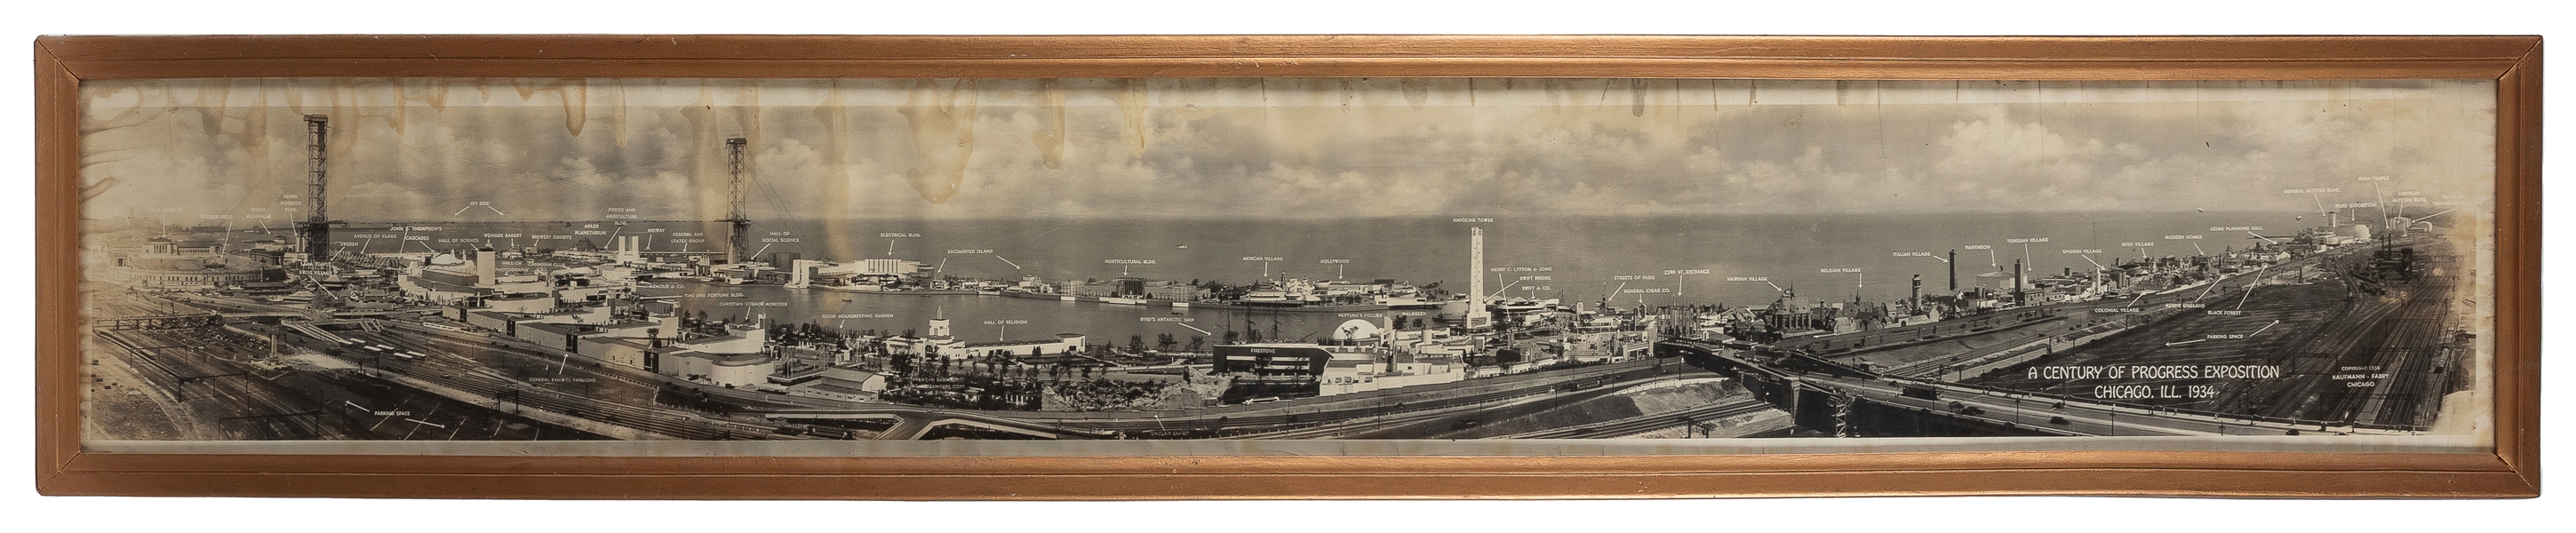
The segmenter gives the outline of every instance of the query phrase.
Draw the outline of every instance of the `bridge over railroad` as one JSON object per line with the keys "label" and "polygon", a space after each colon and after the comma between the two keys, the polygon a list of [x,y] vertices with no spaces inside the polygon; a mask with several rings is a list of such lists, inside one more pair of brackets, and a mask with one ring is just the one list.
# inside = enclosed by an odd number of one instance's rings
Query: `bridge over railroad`
{"label": "bridge over railroad", "polygon": [[206,312],[205,314],[145,316],[104,319],[99,326],[104,329],[113,331],[185,329],[221,327],[225,316]]}
{"label": "bridge over railroad", "polygon": [[1108,432],[1077,429],[962,411],[892,405],[857,409],[767,408],[745,410],[771,420],[878,420],[891,421],[893,425],[880,433],[878,440],[918,440],[940,426],[956,426],[981,430],[1015,434],[1044,439],[1099,439],[1112,437]]}
{"label": "bridge over railroad", "polygon": [[1789,412],[1798,427],[1836,436],[1963,436],[1986,435],[2060,436],[2186,436],[2328,434],[2404,435],[2414,433],[2415,428],[2234,415],[2103,401],[2059,395],[1886,375],[1849,366],[1801,351],[1753,352],[1732,349],[1717,343],[1686,339],[1670,339],[1656,343],[1657,356],[1678,356],[1690,364],[1736,379],[1762,401]]}

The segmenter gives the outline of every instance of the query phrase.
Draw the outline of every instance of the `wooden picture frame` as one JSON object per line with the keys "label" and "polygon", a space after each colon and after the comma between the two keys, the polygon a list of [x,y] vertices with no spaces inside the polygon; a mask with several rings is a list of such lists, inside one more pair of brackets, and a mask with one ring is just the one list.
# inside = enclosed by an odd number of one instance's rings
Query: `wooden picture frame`
{"label": "wooden picture frame", "polygon": [[[2536,37],[1920,37],[1268,36],[955,37],[620,36],[509,36],[48,37],[37,40],[37,487],[47,495],[531,498],[816,499],[1640,498],[2012,494],[2071,494],[2339,498],[2480,498],[2537,496],[2539,488],[2540,39]],[[81,441],[82,362],[80,85],[85,81],[154,78],[337,77],[1079,78],[1180,77],[1362,77],[1366,76],[1975,80],[2475,79],[2495,82],[2495,272],[2493,453],[2261,453],[2193,451],[2010,451],[1738,455],[1531,456],[801,457],[561,457],[89,453]]]}

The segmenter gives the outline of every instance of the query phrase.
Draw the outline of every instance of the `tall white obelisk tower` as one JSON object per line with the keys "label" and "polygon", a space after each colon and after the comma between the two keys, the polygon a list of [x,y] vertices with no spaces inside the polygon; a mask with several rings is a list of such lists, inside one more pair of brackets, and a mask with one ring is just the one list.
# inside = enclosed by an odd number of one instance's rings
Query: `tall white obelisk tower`
{"label": "tall white obelisk tower", "polygon": [[1482,331],[1492,327],[1492,317],[1485,301],[1483,234],[1480,228],[1471,228],[1471,275],[1469,308],[1464,316],[1466,329],[1470,331]]}

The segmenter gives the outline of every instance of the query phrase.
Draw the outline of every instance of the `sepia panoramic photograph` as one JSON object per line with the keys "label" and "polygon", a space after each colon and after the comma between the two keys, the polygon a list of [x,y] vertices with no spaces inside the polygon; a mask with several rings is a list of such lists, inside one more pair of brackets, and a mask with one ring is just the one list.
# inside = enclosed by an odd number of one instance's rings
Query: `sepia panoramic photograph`
{"label": "sepia panoramic photograph", "polygon": [[809,453],[923,452],[872,445],[913,441],[1029,441],[975,453],[1037,453],[1065,441],[1391,441],[1546,446],[1575,442],[1690,451],[1985,438],[2032,447],[2349,443],[2475,447],[2492,439],[2496,84],[2486,80],[2080,82],[1430,78],[879,79],[333,79],[90,80],[81,84],[84,444],[97,451],[350,451],[382,441],[432,441],[402,451],[474,453],[473,443],[568,443],[591,453],[674,453],[611,441],[674,442],[704,453],[762,453],[703,441],[795,441]]}

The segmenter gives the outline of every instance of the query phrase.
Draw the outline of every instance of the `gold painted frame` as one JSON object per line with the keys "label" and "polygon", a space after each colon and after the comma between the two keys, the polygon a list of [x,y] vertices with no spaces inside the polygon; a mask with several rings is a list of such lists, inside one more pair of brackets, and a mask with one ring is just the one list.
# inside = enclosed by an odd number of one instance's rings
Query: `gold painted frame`
{"label": "gold painted frame", "polygon": [[[2539,491],[2540,38],[2535,36],[2411,37],[1938,37],[1396,36],[821,37],[819,36],[364,36],[46,37],[35,42],[37,188],[36,486],[42,494],[361,497],[815,499],[1599,498],[1841,495],[2082,494],[2284,497],[2531,497]],[[79,171],[78,88],[83,79],[285,77],[1300,77],[1304,76],[2119,80],[2443,78],[2496,80],[2497,294],[2495,444],[2491,454],[2370,454],[2088,451],[1578,457],[1117,457],[1113,458],[513,457],[350,455],[183,455],[83,453],[80,438]]]}

